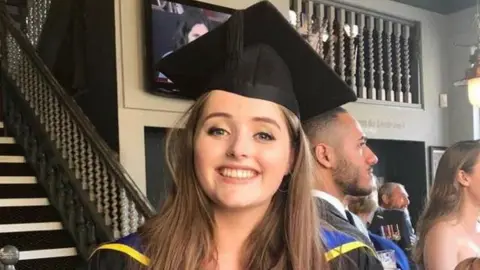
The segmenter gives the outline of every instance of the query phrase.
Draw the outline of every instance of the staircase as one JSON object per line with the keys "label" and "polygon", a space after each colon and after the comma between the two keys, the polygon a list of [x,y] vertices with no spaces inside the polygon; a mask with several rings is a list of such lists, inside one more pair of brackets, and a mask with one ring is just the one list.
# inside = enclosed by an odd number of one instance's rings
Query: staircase
{"label": "staircase", "polygon": [[[16,144],[13,138],[2,136],[0,140],[0,247],[7,245],[14,245],[20,250],[20,260],[16,265],[16,270],[74,269],[81,262],[71,236],[63,227],[57,211],[50,203],[44,190],[37,182],[34,172],[26,162],[23,151],[20,145]],[[0,123],[0,135],[5,135],[3,123]]]}
{"label": "staircase", "polygon": [[[95,248],[101,243],[113,240],[137,231],[144,221],[155,214],[155,210],[119,162],[115,155],[74,100],[55,78],[38,53],[38,46],[43,27],[51,13],[51,6],[62,4],[64,0],[28,0],[28,14],[23,27],[12,19],[12,10],[6,2],[0,0],[0,67],[0,112],[8,132],[0,125],[0,259],[8,267],[15,265],[17,270],[30,269],[74,269],[82,267]],[[15,258],[19,249],[20,262],[10,258]]]}

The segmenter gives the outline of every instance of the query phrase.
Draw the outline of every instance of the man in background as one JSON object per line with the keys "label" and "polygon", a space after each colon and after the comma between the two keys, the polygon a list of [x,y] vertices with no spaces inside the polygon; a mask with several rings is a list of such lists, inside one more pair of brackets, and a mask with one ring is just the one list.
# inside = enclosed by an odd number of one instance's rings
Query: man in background
{"label": "man in background", "polygon": [[367,229],[359,217],[349,211],[344,204],[346,195],[363,196],[370,194],[372,190],[372,166],[377,163],[377,157],[366,145],[366,138],[357,121],[343,108],[339,107],[311,118],[306,121],[303,126],[311,143],[311,148],[316,160],[316,175],[318,179],[315,184],[312,194],[316,199],[322,218],[337,230],[353,238],[366,247],[350,251],[346,248],[342,257],[330,263],[331,269],[337,269],[340,265],[346,269],[384,269],[377,257],[372,243],[369,238]]}
{"label": "man in background", "polygon": [[375,213],[368,229],[373,233],[380,235],[393,241],[399,245],[410,257],[412,246],[415,244],[416,238],[411,222],[410,216],[408,212],[409,198],[408,194],[404,186],[401,184],[393,182],[387,182],[378,189],[378,198],[380,206]]}

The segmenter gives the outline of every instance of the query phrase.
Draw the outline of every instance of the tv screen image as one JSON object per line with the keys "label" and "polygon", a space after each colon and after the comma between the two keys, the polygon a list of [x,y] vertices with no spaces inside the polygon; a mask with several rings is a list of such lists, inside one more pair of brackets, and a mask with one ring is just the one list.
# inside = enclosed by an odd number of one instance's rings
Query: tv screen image
{"label": "tv screen image", "polygon": [[175,88],[174,84],[163,74],[154,67],[162,58],[207,33],[226,21],[234,10],[228,8],[209,4],[201,2],[176,0],[174,1],[154,0],[150,0],[146,11],[147,37],[147,76],[148,91],[155,94],[170,96],[174,96],[178,92]]}

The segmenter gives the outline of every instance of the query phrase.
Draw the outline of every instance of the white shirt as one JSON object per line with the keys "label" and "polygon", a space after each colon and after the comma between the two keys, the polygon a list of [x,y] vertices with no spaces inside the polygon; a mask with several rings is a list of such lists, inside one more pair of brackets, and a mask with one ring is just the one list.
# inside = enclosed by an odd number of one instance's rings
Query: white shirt
{"label": "white shirt", "polygon": [[[318,198],[322,199],[326,201],[335,207],[341,214],[347,221],[348,219],[346,215],[346,210],[348,210],[344,204],[337,198],[325,192],[318,190],[312,190],[311,192],[312,196]],[[355,226],[356,228],[366,236],[369,237],[367,228],[366,227],[358,216],[352,213],[352,216],[354,220]]]}

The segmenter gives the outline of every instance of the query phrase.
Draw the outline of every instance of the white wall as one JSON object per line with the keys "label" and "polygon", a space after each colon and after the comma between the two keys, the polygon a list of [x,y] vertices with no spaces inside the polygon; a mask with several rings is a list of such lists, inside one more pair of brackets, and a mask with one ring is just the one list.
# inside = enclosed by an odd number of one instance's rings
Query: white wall
{"label": "white wall", "polygon": [[[145,153],[144,136],[144,126],[165,127],[172,127],[190,104],[187,102],[154,96],[145,92],[144,79],[144,69],[143,58],[145,54],[143,26],[142,1],[120,0],[115,0],[116,34],[116,50],[118,97],[119,142],[120,148],[120,158],[121,162],[142,191],[146,193]],[[236,8],[244,8],[256,2],[255,0],[209,0],[204,2]],[[288,0],[271,0],[285,15],[288,11]]]}
{"label": "white wall", "polygon": [[[474,15],[476,11],[476,6],[450,15],[448,16],[449,26],[449,37],[448,44],[450,48],[448,56],[449,58],[449,67],[450,81],[453,82],[464,77],[466,68],[469,66],[469,55],[470,51],[468,47],[460,46],[455,45],[471,45],[475,44],[477,37],[473,22]],[[449,142],[453,143],[460,140],[475,139],[479,139],[479,113],[478,108],[472,107],[469,102],[466,86],[462,87],[455,87],[450,84],[449,99],[449,109],[450,135]]]}
{"label": "white wall", "polygon": [[[425,109],[399,108],[388,107],[383,105],[361,104],[351,104],[346,106],[362,123],[375,123],[379,122],[390,123],[390,127],[365,127],[368,137],[407,140],[425,141],[427,145],[448,145],[448,110],[438,108],[438,94],[448,92],[451,84],[448,67],[449,63],[448,52],[450,48],[447,43],[448,35],[447,31],[449,22],[445,16],[386,0],[346,0],[345,2],[359,6],[370,7],[380,12],[421,22],[422,40],[423,86],[425,90]],[[143,66],[142,59],[144,54],[142,24],[143,20],[140,1],[124,1],[116,0],[116,28],[117,60],[120,148],[120,157],[122,163],[141,189],[145,192],[145,171],[144,126],[171,127],[189,104],[187,102],[157,97],[145,93],[143,82]],[[224,5],[235,8],[242,8],[256,2],[255,0],[210,0],[205,2]],[[288,13],[289,0],[274,0],[272,1],[284,14]]]}

